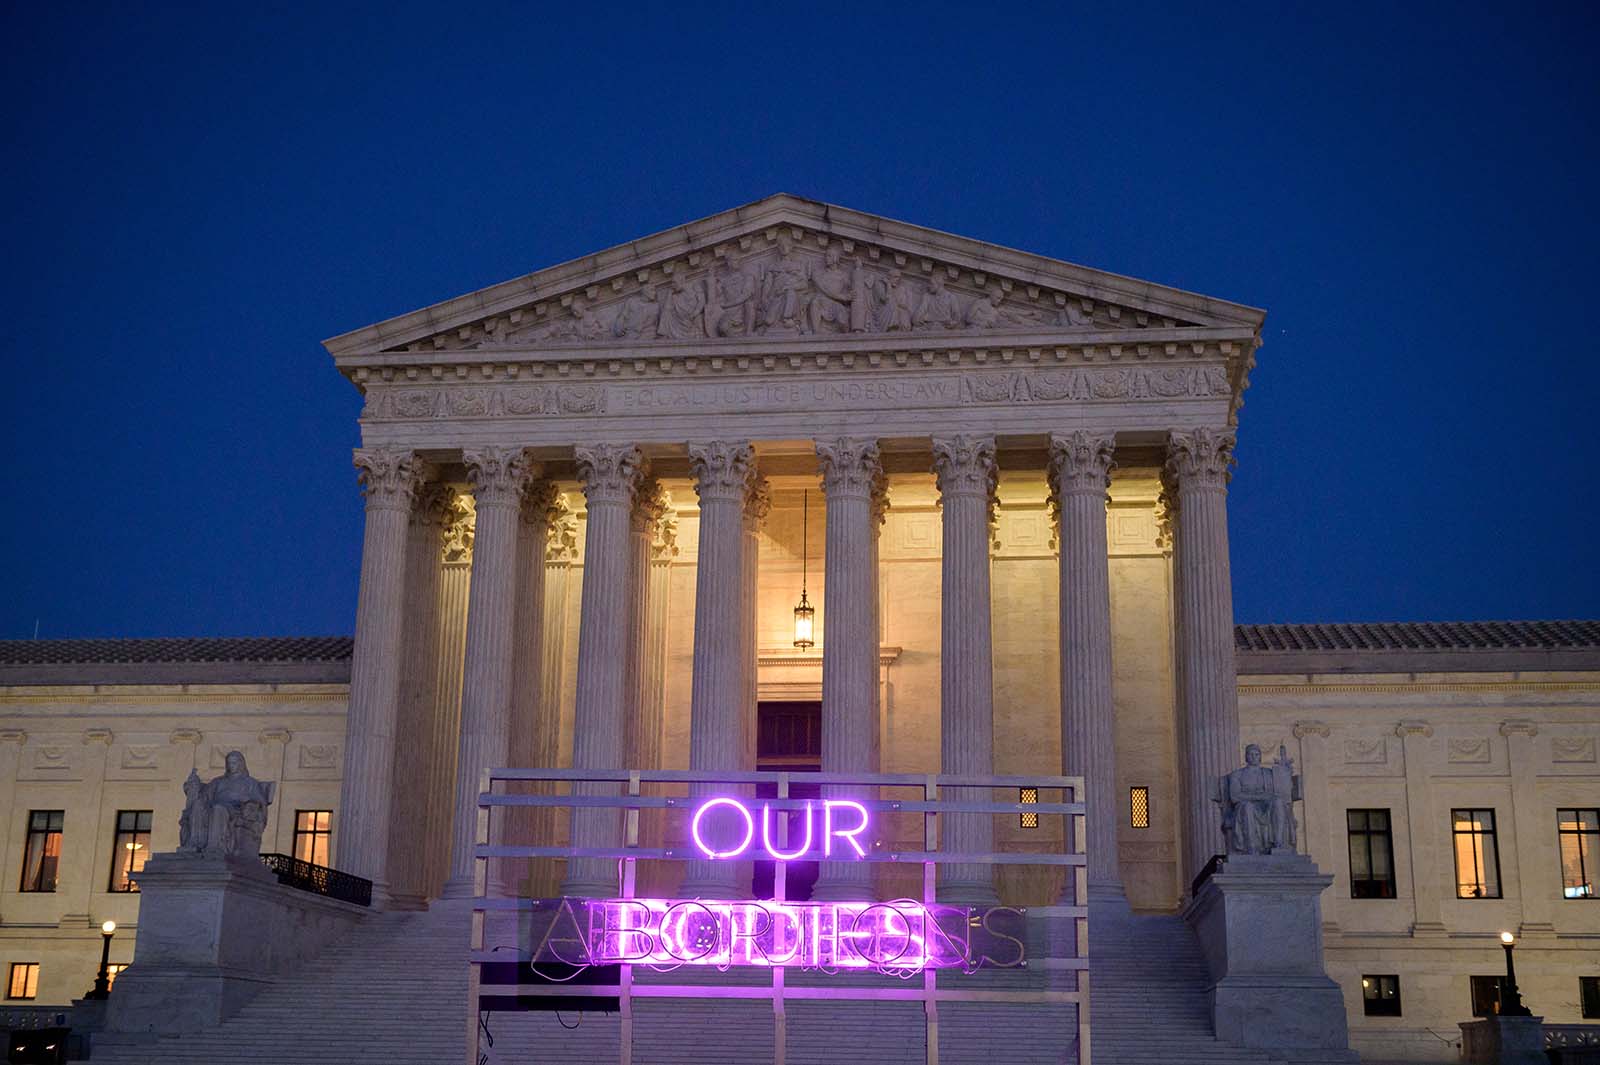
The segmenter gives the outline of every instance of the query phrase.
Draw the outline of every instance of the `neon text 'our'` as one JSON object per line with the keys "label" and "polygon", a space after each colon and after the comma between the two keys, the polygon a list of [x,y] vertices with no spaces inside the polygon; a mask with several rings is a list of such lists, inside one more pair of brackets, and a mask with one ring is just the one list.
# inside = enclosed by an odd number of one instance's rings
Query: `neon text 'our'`
{"label": "neon text 'our'", "polygon": [[[794,844],[794,827],[791,822],[790,845],[786,850],[777,837],[777,821],[769,804],[763,802],[758,815],[742,801],[731,797],[718,797],[706,801],[697,808],[691,821],[691,836],[696,847],[707,857],[713,859],[731,859],[740,857],[752,849],[759,833],[762,848],[768,857],[782,861],[816,856],[817,805],[821,805],[820,857],[847,857],[864,858],[867,852],[857,837],[866,831],[869,821],[868,811],[861,803],[850,800],[807,801],[803,804],[798,846]],[[708,837],[713,824],[734,825],[729,846],[721,846]]]}

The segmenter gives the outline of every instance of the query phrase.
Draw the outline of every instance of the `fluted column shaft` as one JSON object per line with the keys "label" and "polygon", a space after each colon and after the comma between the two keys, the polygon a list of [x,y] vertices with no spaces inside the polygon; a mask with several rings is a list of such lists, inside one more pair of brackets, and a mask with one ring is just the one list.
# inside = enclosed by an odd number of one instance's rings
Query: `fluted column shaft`
{"label": "fluted column shaft", "polygon": [[[942,508],[941,707],[941,749],[943,773],[989,775],[993,772],[993,689],[990,574],[990,521],[997,481],[993,437],[954,436],[933,438],[934,462]],[[966,863],[940,865],[940,897],[958,905],[983,905],[997,902],[990,865]],[[987,853],[993,852],[993,818],[983,813],[941,814],[941,849],[954,852]],[[942,793],[951,801],[993,801],[993,791],[987,788],[949,788]]]}
{"label": "fluted column shaft", "polygon": [[659,742],[660,720],[652,717],[648,703],[650,640],[650,611],[652,547],[657,526],[664,508],[659,483],[650,477],[641,483],[631,512],[628,548],[628,641],[625,690],[625,767],[646,769]]}
{"label": "fluted column shaft", "polygon": [[771,509],[770,487],[765,477],[756,475],[746,498],[742,524],[741,582],[742,620],[741,644],[745,695],[741,715],[744,753],[741,766],[753,769],[756,765],[757,747],[758,657],[759,549],[760,535]]}
{"label": "fluted column shaft", "polygon": [[[543,703],[545,562],[549,528],[557,494],[555,486],[546,480],[529,484],[521,504],[516,548],[512,664],[512,689],[507,742],[508,764],[522,768],[545,766],[538,753],[541,717],[552,711]],[[540,818],[546,811],[528,806],[506,810],[506,841],[526,845],[538,843],[548,845],[548,818]],[[508,786],[508,792],[529,794],[548,789],[545,785],[525,783]],[[528,863],[518,862],[514,866],[527,869]]]}
{"label": "fluted column shaft", "polygon": [[1063,774],[1084,777],[1089,887],[1092,896],[1123,896],[1118,861],[1118,798],[1116,774],[1106,507],[1114,447],[1114,435],[1081,431],[1051,437],[1049,476],[1058,515],[1061,702]]}
{"label": "fluted column shaft", "polygon": [[[512,691],[512,670],[517,591],[517,546],[520,505],[528,477],[538,471],[522,450],[506,448],[467,449],[463,454],[476,502],[476,522],[467,619],[451,869],[444,891],[446,898],[470,895],[473,889],[473,857],[482,771],[507,764]],[[490,825],[503,838],[505,810],[493,811]],[[491,881],[500,881],[500,862],[490,866]]]}
{"label": "fluted column shaft", "polygon": [[[882,472],[876,440],[843,438],[816,443],[826,507],[822,705],[821,769],[825,772],[871,772],[876,724],[874,711],[877,681],[876,582],[872,546],[875,536],[874,491]],[[862,862],[835,861],[823,863],[813,897],[822,900],[857,900],[871,897],[871,869]],[[861,789],[842,787],[828,790],[843,796]]]}
{"label": "fluted column shaft", "polygon": [[438,605],[441,573],[441,526],[454,491],[445,484],[430,484],[420,489],[412,512],[407,545],[404,628],[401,663],[404,676],[400,699],[400,734],[406,741],[396,743],[395,773],[403,786],[395,792],[389,832],[391,895],[417,905],[435,889],[429,874],[433,849],[448,847],[448,834],[431,835],[417,827],[426,825],[432,798],[427,786],[430,768],[437,759],[433,721],[435,710],[435,664],[441,640]]}
{"label": "fluted column shaft", "polygon": [[1164,481],[1169,507],[1175,502],[1175,539],[1177,658],[1182,721],[1185,823],[1183,884],[1187,884],[1214,854],[1223,852],[1219,813],[1212,796],[1216,781],[1236,767],[1240,750],[1226,502],[1226,485],[1232,460],[1233,434],[1203,429],[1170,434]]}
{"label": "fluted column shaft", "polygon": [[374,901],[381,905],[387,901],[389,887],[387,866],[396,726],[399,713],[399,673],[403,640],[405,566],[410,513],[421,476],[421,463],[407,450],[357,449],[355,463],[366,498],[366,516],[346,733],[345,767],[340,790],[340,824],[335,828],[338,847],[335,859],[340,869],[374,881]]}
{"label": "fluted column shaft", "polygon": [[[690,769],[700,771],[735,771],[745,768],[747,736],[742,718],[748,689],[745,663],[744,540],[744,512],[755,475],[754,449],[746,442],[689,444],[689,455],[700,505],[690,726]],[[686,897],[733,898],[743,894],[735,864],[724,861],[690,861],[682,890]],[[727,786],[705,785],[692,789],[698,794],[728,792]]]}
{"label": "fluted column shaft", "polygon": [[[633,644],[629,607],[633,564],[630,551],[632,513],[645,462],[637,447],[610,444],[576,448],[579,477],[585,492],[587,516],[580,611],[577,688],[574,713],[573,767],[612,770],[625,768],[625,716],[630,654]],[[560,891],[568,895],[603,897],[618,891],[617,860],[606,858],[579,858],[570,860]],[[617,847],[622,843],[620,808],[574,809],[572,817],[572,845],[578,848]],[[618,784],[575,784],[573,794],[620,794]]]}

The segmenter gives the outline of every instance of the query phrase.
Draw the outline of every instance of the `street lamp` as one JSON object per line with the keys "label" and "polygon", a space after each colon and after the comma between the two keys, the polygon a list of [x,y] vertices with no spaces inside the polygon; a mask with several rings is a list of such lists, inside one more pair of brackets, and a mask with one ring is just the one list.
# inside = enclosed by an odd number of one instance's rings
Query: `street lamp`
{"label": "street lamp", "polygon": [[107,920],[101,926],[103,941],[102,957],[93,989],[83,997],[92,1000],[103,1000],[109,997],[110,986],[109,971],[109,953],[111,942],[117,927],[115,921]]}
{"label": "street lamp", "polygon": [[1513,956],[1515,937],[1510,931],[1501,932],[1500,938],[1505,951],[1506,963],[1506,975],[1501,989],[1499,1014],[1503,1016],[1531,1016],[1531,1011],[1523,1004],[1516,980]]}

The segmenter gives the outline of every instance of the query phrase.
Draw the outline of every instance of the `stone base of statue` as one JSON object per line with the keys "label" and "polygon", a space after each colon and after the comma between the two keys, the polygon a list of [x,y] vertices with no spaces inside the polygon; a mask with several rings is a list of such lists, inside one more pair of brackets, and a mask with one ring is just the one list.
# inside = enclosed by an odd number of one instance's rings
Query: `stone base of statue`
{"label": "stone base of statue", "polygon": [[1549,1060],[1544,1047],[1543,1018],[1536,1016],[1494,1016],[1460,1024],[1462,1039],[1460,1061],[1474,1065],[1548,1065]]}
{"label": "stone base of statue", "polygon": [[366,917],[368,909],[282,885],[257,857],[212,857],[173,853],[153,855],[136,877],[141,894],[133,965],[117,977],[106,1025],[108,1033],[147,1035],[179,1034],[212,1028],[232,1015],[262,989],[296,969]]}
{"label": "stone base of statue", "polygon": [[1320,872],[1308,856],[1286,853],[1266,855],[1229,855],[1226,864],[1199,886],[1184,915],[1198,939],[1211,981],[1210,997],[1217,1039],[1260,1050],[1279,1060],[1296,1063],[1356,1063],[1359,1056],[1349,1048],[1343,991],[1324,971],[1319,897],[1334,879]]}

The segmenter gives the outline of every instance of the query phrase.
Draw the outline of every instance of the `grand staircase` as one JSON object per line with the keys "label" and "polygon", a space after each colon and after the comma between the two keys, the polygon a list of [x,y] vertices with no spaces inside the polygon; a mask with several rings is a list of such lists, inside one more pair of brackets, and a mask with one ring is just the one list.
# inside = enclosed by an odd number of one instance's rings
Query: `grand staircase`
{"label": "grand staircase", "polygon": [[[214,1065],[242,1061],[272,1065],[451,1065],[466,1061],[468,915],[457,903],[426,911],[382,913],[329,947],[296,977],[269,988],[214,1031],[141,1042],[97,1036],[92,1057],[96,1065]],[[1210,1033],[1203,964],[1192,934],[1178,917],[1152,916],[1092,924],[1092,1065],[1276,1065],[1268,1055],[1220,1044]],[[772,1060],[773,1020],[768,1001],[638,1000],[634,1062],[644,1065],[755,1065]],[[918,1003],[806,1002],[789,1004],[788,1061],[793,1065],[833,1065],[844,1062],[920,1065],[925,1061],[922,1009]],[[957,1065],[1065,1065],[1076,1062],[1072,1008],[959,1003],[941,1005],[941,1062]],[[616,1062],[621,1028],[615,1013],[499,1013],[486,1018],[485,1064]]]}

